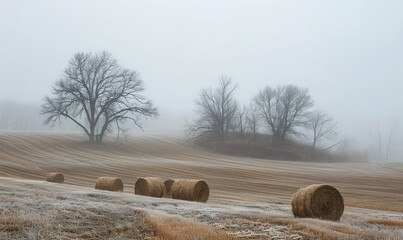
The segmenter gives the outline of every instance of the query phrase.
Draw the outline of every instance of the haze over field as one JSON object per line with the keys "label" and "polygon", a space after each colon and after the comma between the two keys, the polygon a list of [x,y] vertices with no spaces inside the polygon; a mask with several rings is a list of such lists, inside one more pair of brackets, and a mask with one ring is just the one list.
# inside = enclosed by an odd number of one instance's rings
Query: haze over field
{"label": "haze over field", "polygon": [[192,0],[148,0],[92,0],[0,1],[0,239],[138,239],[163,240],[330,239],[403,239],[403,94],[403,2],[396,0],[285,1],[281,0]]}
{"label": "haze over field", "polygon": [[[380,125],[385,139],[391,127],[395,125],[391,161],[402,161],[398,146],[403,144],[403,116],[401,94],[403,87],[403,31],[401,27],[403,3],[399,1],[292,1],[227,1],[149,1],[145,2],[123,1],[116,2],[108,1],[0,1],[0,101],[18,102],[24,106],[39,106],[43,97],[50,93],[52,84],[59,79],[69,60],[77,52],[108,51],[125,67],[138,71],[145,83],[146,94],[160,110],[160,120],[145,122],[145,133],[169,132],[181,135],[186,120],[193,119],[194,101],[202,88],[215,86],[220,75],[226,74],[238,84],[236,98],[245,105],[262,87],[290,84],[308,88],[317,108],[325,110],[338,122],[341,137],[345,136],[356,140],[356,147],[365,149],[374,144],[372,137]],[[14,121],[3,107],[0,122],[6,118]],[[38,124],[27,125],[26,129],[39,129]]]}

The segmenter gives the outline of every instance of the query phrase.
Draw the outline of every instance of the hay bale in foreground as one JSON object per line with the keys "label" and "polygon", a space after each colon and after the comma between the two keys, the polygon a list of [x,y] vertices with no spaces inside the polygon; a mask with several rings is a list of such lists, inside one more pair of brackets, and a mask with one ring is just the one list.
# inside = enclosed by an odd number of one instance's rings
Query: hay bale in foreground
{"label": "hay bale in foreground", "polygon": [[209,195],[209,188],[207,184],[204,180],[186,179],[176,179],[174,180],[167,180],[164,182],[166,191],[164,197],[169,197],[175,199],[186,200],[188,201],[207,202]]}
{"label": "hay bale in foreground", "polygon": [[47,175],[47,177],[46,181],[50,182],[59,183],[64,183],[64,175],[60,173],[53,172],[49,172]]}
{"label": "hay bale in foreground", "polygon": [[123,183],[121,179],[120,178],[112,177],[98,177],[96,181],[95,189],[105,190],[112,191],[123,191]]}
{"label": "hay bale in foreground", "polygon": [[339,191],[331,185],[321,184],[316,184],[303,188],[299,189],[292,197],[292,202],[291,200],[293,214],[295,217],[306,218],[318,218],[320,219],[338,221],[341,217],[344,210],[344,203],[343,198]]}
{"label": "hay bale in foreground", "polygon": [[135,184],[135,189],[134,191],[136,195],[140,195],[153,197],[157,197],[162,198],[164,195],[165,188],[164,181],[163,179],[156,177],[148,177],[146,178],[138,178]]}

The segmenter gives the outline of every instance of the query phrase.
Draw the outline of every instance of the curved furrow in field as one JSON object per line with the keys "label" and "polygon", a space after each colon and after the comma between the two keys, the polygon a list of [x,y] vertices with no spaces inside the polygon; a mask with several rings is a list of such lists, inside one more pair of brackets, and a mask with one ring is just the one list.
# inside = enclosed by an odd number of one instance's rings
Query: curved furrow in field
{"label": "curved furrow in field", "polygon": [[[348,206],[363,206],[371,208],[395,210],[403,212],[403,207],[400,202],[403,197],[403,175],[393,169],[381,168],[375,165],[315,163],[278,161],[228,156],[208,152],[177,139],[165,137],[154,137],[132,138],[125,142],[116,143],[113,138],[108,140],[105,144],[97,145],[88,143],[84,137],[76,134],[8,134],[0,134],[0,176],[34,179],[43,179],[48,171],[61,171],[65,176],[65,183],[70,184],[90,187],[94,186],[96,178],[100,176],[114,176],[122,178],[125,184],[125,192],[133,192],[134,181],[139,177],[158,176],[165,179],[176,178],[197,178],[204,179],[209,183],[211,192],[211,200],[226,199],[235,199],[247,201],[270,202],[276,202],[280,201],[288,203],[291,196],[297,188],[316,183],[326,183],[333,184],[341,190]],[[387,194],[388,198],[383,197]]]}

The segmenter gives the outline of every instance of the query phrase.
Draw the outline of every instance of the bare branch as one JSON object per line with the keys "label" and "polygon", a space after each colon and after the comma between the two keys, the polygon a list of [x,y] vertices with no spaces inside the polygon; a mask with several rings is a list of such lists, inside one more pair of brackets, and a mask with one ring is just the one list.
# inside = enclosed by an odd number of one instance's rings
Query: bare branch
{"label": "bare branch", "polygon": [[[71,120],[83,129],[88,136],[91,142],[97,141],[101,141],[106,131],[111,131],[109,126],[112,122],[125,121],[131,121],[141,129],[140,116],[149,117],[156,117],[158,113],[152,102],[140,94],[145,90],[137,72],[120,67],[115,59],[107,52],[101,52],[99,53],[78,53],[71,59],[68,66],[65,70],[62,78],[56,82],[53,88],[53,97],[45,97],[42,107],[42,114],[48,115],[45,124],[53,123],[61,117],[64,117]],[[96,129],[101,129],[97,137],[95,133]],[[83,120],[88,123],[87,127],[81,121]],[[99,121],[101,117],[105,120]]]}
{"label": "bare branch", "polygon": [[336,129],[337,123],[334,122],[332,118],[322,111],[314,111],[309,114],[308,120],[308,126],[309,128],[312,132],[313,138],[312,147],[314,150],[317,144],[318,144],[325,139],[329,140],[333,140],[337,137],[337,133]]}
{"label": "bare branch", "polygon": [[222,76],[219,81],[219,86],[214,91],[211,89],[203,89],[200,94],[198,99],[196,101],[196,110],[197,118],[194,123],[188,126],[190,137],[192,139],[197,139],[209,133],[213,133],[221,140],[225,140],[229,130],[234,128],[234,119],[237,109],[237,103],[234,98],[234,94],[236,87],[228,76]]}
{"label": "bare branch", "polygon": [[301,129],[305,127],[307,123],[306,117],[309,110],[313,105],[313,103],[307,89],[302,89],[292,85],[285,86],[281,86],[274,89],[267,87],[260,91],[254,98],[254,103],[259,113],[261,119],[264,120],[267,125],[270,129],[272,134],[272,142],[274,145],[278,145],[284,142],[288,136],[302,137],[303,133]]}

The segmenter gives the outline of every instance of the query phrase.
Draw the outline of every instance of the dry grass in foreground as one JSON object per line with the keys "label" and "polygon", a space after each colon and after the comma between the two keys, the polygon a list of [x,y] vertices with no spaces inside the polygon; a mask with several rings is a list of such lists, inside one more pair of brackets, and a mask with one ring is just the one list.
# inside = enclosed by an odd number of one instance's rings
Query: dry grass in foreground
{"label": "dry grass in foreground", "polygon": [[[401,239],[403,233],[402,229],[374,228],[361,223],[343,223],[319,220],[320,219],[313,219],[289,218],[270,216],[262,216],[258,217],[247,218],[257,222],[265,222],[273,224],[286,225],[290,227],[291,231],[304,237],[304,239],[325,239],[332,240],[347,239],[351,240],[372,239]],[[386,220],[382,219],[386,222],[403,222],[396,220]]]}
{"label": "dry grass in foreground", "polygon": [[141,198],[133,194],[111,193],[111,192],[50,183],[38,181],[25,181],[0,178],[0,239],[94,239],[129,239],[140,240],[144,239],[153,240],[237,240],[226,233],[218,230],[214,230],[206,224],[157,211],[149,210],[157,204],[145,206],[145,202],[150,198],[145,197]]}
{"label": "dry grass in foreground", "polygon": [[366,222],[366,223],[380,225],[388,226],[393,227],[402,227],[403,229],[403,220],[389,219],[368,219]]}
{"label": "dry grass in foreground", "polygon": [[[78,204],[74,206],[73,202],[60,202],[56,194],[55,205],[49,203],[41,204],[32,199],[27,199],[25,206],[17,205],[8,209],[1,208],[0,219],[0,239],[95,239],[153,239],[153,233],[144,220],[146,214],[142,211],[134,210],[129,208],[115,209],[101,208],[103,207]],[[38,208],[29,205],[32,204],[37,204]],[[16,198],[15,202],[20,202]],[[60,206],[55,206],[59,202]]]}
{"label": "dry grass in foreground", "polygon": [[0,178],[0,239],[113,239],[184,240],[249,240],[254,239],[258,240],[271,239],[275,240],[286,239],[294,240],[315,239],[400,239],[403,234],[403,227],[381,226],[367,223],[368,214],[387,219],[395,219],[398,223],[401,216],[390,212],[372,212],[368,210],[362,210],[347,217],[339,222],[332,222],[315,219],[301,219],[292,217],[290,207],[279,204],[262,204],[254,205],[234,201],[226,204],[199,203],[170,199],[145,197],[127,193],[112,192],[98,190],[66,184],[58,184],[41,181],[20,180],[8,178]]}
{"label": "dry grass in foreground", "polygon": [[224,232],[220,231],[214,231],[205,224],[200,224],[188,219],[182,219],[178,217],[168,216],[150,216],[146,217],[148,224],[154,232],[155,236],[165,240],[230,240],[235,240],[240,239],[232,236],[231,236]]}

